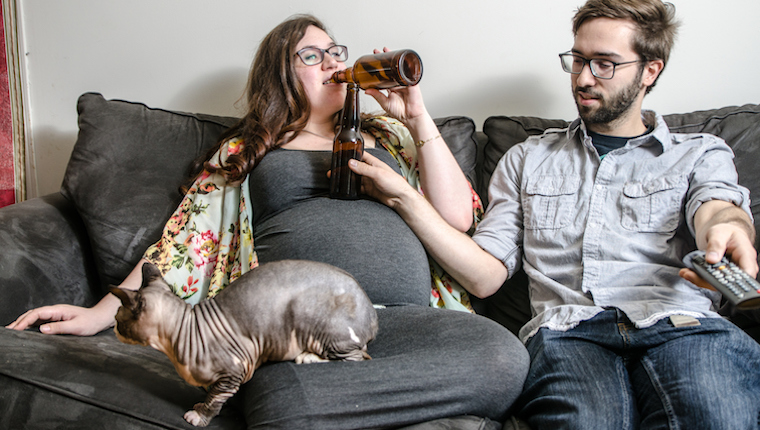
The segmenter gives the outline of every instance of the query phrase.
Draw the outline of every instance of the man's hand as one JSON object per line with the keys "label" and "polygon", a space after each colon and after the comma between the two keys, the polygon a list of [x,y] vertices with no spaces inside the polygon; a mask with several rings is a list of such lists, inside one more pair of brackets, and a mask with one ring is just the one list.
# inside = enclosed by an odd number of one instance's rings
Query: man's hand
{"label": "man's hand", "polygon": [[[698,248],[706,252],[705,258],[708,263],[717,263],[725,255],[751,276],[755,278],[760,270],[757,263],[757,253],[754,247],[755,230],[749,216],[742,210],[729,202],[715,200],[702,204],[695,216],[695,225]],[[714,290],[712,286],[700,277],[692,270],[684,268],[678,272],[681,277],[701,287]]]}

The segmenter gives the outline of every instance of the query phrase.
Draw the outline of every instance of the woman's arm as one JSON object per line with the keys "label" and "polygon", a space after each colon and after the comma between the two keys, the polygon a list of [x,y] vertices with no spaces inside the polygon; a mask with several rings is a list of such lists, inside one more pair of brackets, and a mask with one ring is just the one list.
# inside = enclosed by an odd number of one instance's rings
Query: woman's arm
{"label": "woman's arm", "polygon": [[470,186],[462,170],[442,137],[435,137],[440,135],[436,125],[426,110],[423,115],[405,122],[415,142],[426,142],[421,146],[417,147],[420,181],[425,195],[430,203],[446,221],[456,229],[463,232],[469,230],[473,223],[472,194]]}
{"label": "woman's arm", "polygon": [[434,259],[470,293],[482,298],[494,294],[508,277],[508,271],[503,263],[481,248],[467,234],[456,230],[440,216],[437,210],[402,178],[384,163],[365,152],[362,162],[350,161],[350,168],[363,176],[362,183],[363,191],[396,211],[405,221],[414,232]]}
{"label": "woman's arm", "polygon": [[473,222],[473,199],[471,189],[465,176],[439,131],[425,106],[419,85],[409,87],[404,87],[388,90],[387,95],[376,89],[369,89],[364,92],[373,97],[388,114],[403,122],[409,130],[415,142],[426,142],[417,148],[420,180],[425,197],[444,219],[456,229],[463,232],[469,230]]}
{"label": "woman's arm", "polygon": [[[107,294],[93,308],[86,308],[68,305],[60,305],[46,306],[30,310],[22,315],[15,321],[10,324],[5,328],[17,330],[22,330],[39,324],[39,331],[45,334],[64,334],[84,336],[94,335],[114,325],[116,313],[121,304],[118,298],[111,294]],[[147,261],[142,259],[119,287],[134,290],[139,289],[142,283],[142,264]]]}

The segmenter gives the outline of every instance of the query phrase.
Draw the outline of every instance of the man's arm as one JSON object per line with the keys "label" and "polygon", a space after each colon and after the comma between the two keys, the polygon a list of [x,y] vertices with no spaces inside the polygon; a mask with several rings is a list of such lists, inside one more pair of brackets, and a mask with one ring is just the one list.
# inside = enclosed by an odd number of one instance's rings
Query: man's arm
{"label": "man's arm", "polygon": [[399,175],[382,162],[365,152],[362,162],[351,162],[350,169],[363,176],[362,185],[364,193],[370,195],[393,209],[402,217],[436,261],[470,293],[481,298],[494,294],[508,277],[508,273],[504,264],[480,247],[467,235],[451,227],[438,213],[425,198],[415,190]]}
{"label": "man's arm", "polygon": [[[751,218],[740,208],[729,202],[718,200],[712,200],[701,205],[695,215],[694,224],[698,249],[704,250],[706,254],[706,260],[710,263],[716,263],[725,255],[730,255],[730,259],[738,265],[751,276],[755,277],[759,270],[757,262],[757,253],[754,247],[755,231]],[[682,269],[679,274],[684,278],[702,287],[713,289],[694,272],[688,269]]]}

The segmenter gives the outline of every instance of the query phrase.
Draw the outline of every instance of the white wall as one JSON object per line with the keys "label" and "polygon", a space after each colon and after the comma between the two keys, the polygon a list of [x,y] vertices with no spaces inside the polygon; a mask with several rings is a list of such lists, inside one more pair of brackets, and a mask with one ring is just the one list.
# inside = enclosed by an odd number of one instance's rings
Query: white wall
{"label": "white wall", "polygon": [[[311,12],[322,19],[339,42],[348,45],[352,60],[376,47],[413,48],[422,56],[424,67],[422,86],[428,108],[433,116],[468,115],[480,126],[489,115],[528,115],[573,119],[576,113],[569,91],[569,77],[560,70],[557,54],[571,47],[570,19],[583,0],[475,0],[467,2],[449,0],[323,1],[303,0],[272,1],[256,0],[142,0],[116,1],[86,0],[18,0],[26,60],[27,100],[37,184],[28,192],[31,197],[58,191],[77,132],[75,101],[82,92],[100,91],[105,97],[139,101],[154,107],[226,115],[240,115],[234,105],[245,85],[247,70],[258,42],[272,27],[294,13]],[[755,73],[760,65],[760,3],[756,0],[674,0],[683,25],[672,59],[657,87],[647,98],[645,106],[666,114],[748,103],[760,103],[760,90]],[[364,110],[374,110],[377,106],[366,100]]]}

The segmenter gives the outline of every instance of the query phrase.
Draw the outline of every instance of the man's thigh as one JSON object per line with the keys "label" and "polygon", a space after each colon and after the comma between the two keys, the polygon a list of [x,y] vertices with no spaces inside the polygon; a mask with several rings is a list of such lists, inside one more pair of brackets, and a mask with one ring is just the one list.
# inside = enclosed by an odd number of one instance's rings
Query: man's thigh
{"label": "man's thigh", "polygon": [[662,337],[665,341],[650,348],[630,370],[630,376],[641,414],[642,428],[659,428],[666,425],[672,428],[757,429],[760,410],[760,345],[733,324],[720,318],[700,319],[701,325],[694,327],[674,328],[667,319],[660,322],[649,330],[656,332],[649,337]]}
{"label": "man's thigh", "polygon": [[593,340],[582,328],[583,324],[567,332],[558,332],[542,328],[527,344],[531,359],[531,367],[519,405],[522,409],[518,414],[534,428],[628,429],[636,428],[638,420],[634,399],[624,360],[610,348]]}

